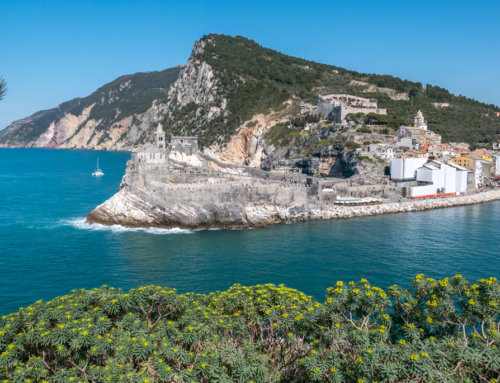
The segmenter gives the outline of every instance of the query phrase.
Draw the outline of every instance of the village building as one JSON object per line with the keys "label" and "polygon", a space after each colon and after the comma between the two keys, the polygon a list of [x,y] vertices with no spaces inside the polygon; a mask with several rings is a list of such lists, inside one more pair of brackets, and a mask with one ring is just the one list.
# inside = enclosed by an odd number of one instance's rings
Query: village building
{"label": "village building", "polygon": [[414,118],[414,122],[413,126],[400,126],[396,133],[399,137],[404,138],[410,138],[417,143],[421,145],[428,143],[432,145],[436,145],[441,143],[442,137],[430,130],[428,130],[428,126],[421,111],[419,110]]}
{"label": "village building", "polygon": [[409,150],[404,153],[403,158],[427,158],[428,156],[428,154],[421,151],[415,150]]}
{"label": "village building", "polygon": [[494,169],[493,162],[488,161],[483,159],[482,161],[482,165],[483,175],[484,176],[483,181],[483,185],[487,185],[492,183],[494,178]]}
{"label": "village building", "polygon": [[493,159],[494,169],[493,174],[494,172],[494,177],[495,179],[499,179],[500,177],[500,154],[493,153],[492,155]]}
{"label": "village building", "polygon": [[490,153],[484,150],[480,149],[474,151],[471,153],[481,157],[485,160],[492,162],[493,161],[493,157],[490,154]]}
{"label": "village building", "polygon": [[474,173],[474,188],[476,189],[484,185],[483,161],[482,158],[473,154],[465,154],[453,159],[452,162],[462,167],[472,170]]}
{"label": "village building", "polygon": [[447,102],[443,102],[439,103],[439,102],[437,103],[433,103],[433,105],[437,108],[449,107],[451,105]]}
{"label": "village building", "polygon": [[395,158],[394,148],[393,148],[387,144],[370,144],[369,147],[369,152],[373,153],[373,154],[382,159],[391,159]]}
{"label": "village building", "polygon": [[175,152],[189,156],[198,154],[198,137],[174,136],[171,139],[170,146],[169,148],[171,152]]}
{"label": "village building", "polygon": [[416,170],[428,161],[424,158],[402,158],[400,159],[392,159],[390,163],[390,176],[392,181],[401,182],[416,181]]}
{"label": "village building", "polygon": [[424,164],[416,170],[416,176],[417,186],[410,187],[410,199],[443,196],[465,195],[467,191],[467,184],[468,170],[465,168],[452,163],[445,164],[439,161],[433,160]]}
{"label": "village building", "polygon": [[454,148],[458,150],[459,149],[464,149],[468,151],[469,153],[470,144],[466,143],[456,143],[450,142],[449,144]]}

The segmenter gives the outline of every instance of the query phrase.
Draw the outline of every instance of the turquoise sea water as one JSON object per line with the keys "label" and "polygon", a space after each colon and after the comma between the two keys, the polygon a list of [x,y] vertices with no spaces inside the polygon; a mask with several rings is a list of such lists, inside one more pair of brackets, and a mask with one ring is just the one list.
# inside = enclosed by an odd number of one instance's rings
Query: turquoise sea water
{"label": "turquoise sea water", "polygon": [[[0,315],[10,313],[39,299],[48,299],[68,293],[73,289],[98,287],[104,284],[127,289],[150,284],[174,287],[181,291],[207,292],[226,289],[233,284],[282,283],[322,299],[326,288],[334,285],[337,280],[347,281],[364,277],[376,286],[387,287],[393,284],[407,284],[414,275],[423,273],[437,277],[452,276],[459,273],[470,279],[493,276],[500,277],[499,245],[500,241],[500,202],[414,213],[397,214],[344,220],[272,225],[264,228],[241,230],[203,230],[199,231],[151,229],[145,230],[116,227],[90,226],[85,223],[85,215],[117,191],[130,153],[31,149],[0,149]],[[105,176],[97,178],[91,176],[98,157]]]}

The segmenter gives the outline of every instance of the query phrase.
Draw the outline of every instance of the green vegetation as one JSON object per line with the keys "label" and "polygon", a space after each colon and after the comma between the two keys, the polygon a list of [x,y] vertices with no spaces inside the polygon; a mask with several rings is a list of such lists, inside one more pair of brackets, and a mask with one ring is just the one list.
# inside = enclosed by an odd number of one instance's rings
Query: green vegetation
{"label": "green vegetation", "polygon": [[[228,100],[225,109],[208,122],[206,117],[212,107],[222,108],[220,104],[200,105],[192,104],[186,105],[171,116],[164,116],[162,122],[166,131],[167,139],[172,135],[198,135],[201,148],[217,143],[228,142],[238,127],[257,113],[281,112],[285,115],[296,116],[294,123],[302,124],[304,116],[299,116],[300,108],[296,105],[288,106],[283,103],[288,100],[295,102],[304,101],[316,104],[319,96],[331,93],[345,93],[377,100],[379,107],[387,109],[388,115],[368,114],[359,113],[346,116],[351,120],[363,124],[384,126],[385,132],[396,129],[402,124],[409,125],[418,110],[422,110],[431,130],[442,135],[444,141],[467,142],[475,146],[487,146],[497,141],[500,134],[500,119],[492,112],[500,112],[499,106],[479,102],[461,95],[454,95],[444,88],[427,84],[425,89],[421,83],[402,79],[388,75],[366,74],[289,56],[261,46],[256,42],[240,36],[233,37],[222,35],[211,34],[202,38],[205,44],[203,51],[195,58],[212,66],[216,75],[218,95]],[[32,122],[25,124],[12,133],[0,133],[0,143],[27,143],[39,137],[53,121],[57,122],[66,112],[78,115],[87,107],[94,105],[89,118],[102,121],[96,129],[104,131],[126,117],[145,112],[155,99],[166,101],[169,87],[177,78],[181,68],[172,68],[160,72],[140,73],[121,77],[102,87],[86,98],[72,100],[44,113]],[[409,94],[410,101],[391,100],[385,92],[367,93],[367,87],[359,84],[351,84],[354,79],[381,87],[394,89]],[[450,107],[435,108],[434,102],[450,102]],[[148,140],[149,131],[140,140]]]}
{"label": "green vegetation", "polygon": [[295,158],[299,158],[304,157],[305,159],[309,159],[311,158],[310,154],[318,149],[332,145],[336,142],[336,139],[332,137],[323,140],[319,140],[318,136],[318,141],[313,143],[311,143],[302,148],[294,157]]}
{"label": "green vegetation", "polygon": [[[305,101],[316,103],[318,94],[343,92],[363,97],[370,97],[377,100],[380,107],[388,109],[388,116],[371,113],[363,117],[359,114],[353,116],[353,120],[358,120],[371,125],[385,125],[395,130],[401,125],[408,125],[418,110],[422,110],[428,121],[429,128],[442,135],[444,141],[463,141],[478,145],[491,143],[498,140],[496,135],[500,133],[500,119],[492,115],[492,111],[500,111],[498,106],[484,103],[462,96],[455,96],[445,89],[427,84],[425,90],[421,83],[410,81],[387,75],[365,74],[288,56],[261,46],[251,40],[238,36],[210,35],[204,37],[207,44],[203,53],[197,59],[204,60],[214,68],[222,78],[224,89],[228,92],[230,101],[228,108],[232,116],[226,125],[228,133],[241,121],[256,113],[266,112],[269,108],[279,106],[284,100],[294,95]],[[384,93],[365,93],[361,87],[349,85],[353,79],[367,82],[382,87],[392,88],[400,92],[406,92],[412,97],[410,101],[393,101]],[[432,103],[445,101],[452,103],[451,107],[437,109]],[[482,117],[489,109],[490,117]],[[300,68],[306,66],[310,69]]]}
{"label": "green vegetation", "polygon": [[[500,110],[497,106],[489,105],[461,96],[455,96],[449,107],[436,108],[432,102],[440,102],[439,99],[431,98],[426,95],[427,91],[422,91],[410,101],[395,101],[383,94],[365,94],[365,96],[377,98],[379,107],[388,109],[388,112],[394,120],[400,119],[407,126],[420,109],[423,113],[430,129],[443,136],[443,142],[468,142],[475,147],[487,145],[498,141],[497,135],[500,134],[500,119],[491,113]],[[396,129],[399,124],[392,123],[388,125]],[[490,116],[482,116],[490,111]]]}
{"label": "green vegetation", "polygon": [[372,162],[372,159],[370,157],[366,156],[358,156],[355,158],[359,161],[365,161]]}
{"label": "green vegetation", "polygon": [[291,125],[293,126],[300,127],[304,127],[309,123],[318,123],[320,120],[320,116],[316,114],[311,114],[307,113],[303,115],[301,115],[296,117],[291,120]]}
{"label": "green vegetation", "polygon": [[[89,118],[102,122],[95,128],[99,131],[108,129],[114,124],[131,115],[143,113],[151,107],[153,100],[165,98],[171,84],[177,79],[180,68],[172,68],[157,72],[138,73],[131,75],[122,76],[100,88],[89,96],[84,98],[77,98],[61,104],[57,107],[47,111],[31,122],[25,124],[10,134],[5,134],[0,137],[0,143],[9,142],[27,143],[39,137],[49,126],[53,122],[57,122],[67,113],[74,115],[80,115],[84,109],[93,105]],[[86,124],[82,123],[76,133]]]}
{"label": "green vegetation", "polygon": [[365,126],[361,126],[363,127],[356,129],[356,132],[367,133],[372,133],[372,130],[371,130]]}
{"label": "green vegetation", "polygon": [[286,139],[288,138],[286,137],[292,136],[289,131],[287,125],[280,123],[281,124],[277,124],[273,127],[266,133],[264,137],[267,144],[272,145],[276,147],[282,146],[282,141]]}
{"label": "green vegetation", "polygon": [[[43,112],[40,117],[31,122],[24,124],[12,133],[7,133],[0,136],[0,143],[4,143],[13,139],[14,142],[27,143],[38,138],[41,134],[45,132],[52,122],[58,120],[63,117],[66,111],[80,102],[81,98],[76,98],[72,100],[61,104],[56,108]],[[15,137],[12,137],[11,134],[15,134]]]}
{"label": "green vegetation", "polygon": [[8,89],[7,87],[7,83],[3,77],[0,77],[0,101],[3,100],[6,94]]}
{"label": "green vegetation", "polygon": [[344,145],[345,148],[353,150],[358,148],[362,145],[352,140],[347,140]]}
{"label": "green vegetation", "polygon": [[179,294],[173,289],[151,286],[134,289],[128,293],[105,286],[101,289],[79,290],[46,303],[41,301],[0,319],[0,379],[6,383],[118,382],[131,383],[174,382],[348,382],[498,382],[500,366],[500,287],[495,278],[479,280],[477,284],[471,284],[458,275],[450,279],[436,280],[419,274],[412,282],[409,291],[394,285],[386,291],[371,285],[364,279],[358,282],[337,282],[335,287],[328,288],[323,304],[294,289],[268,284],[245,288],[236,284],[227,291],[208,294]]}

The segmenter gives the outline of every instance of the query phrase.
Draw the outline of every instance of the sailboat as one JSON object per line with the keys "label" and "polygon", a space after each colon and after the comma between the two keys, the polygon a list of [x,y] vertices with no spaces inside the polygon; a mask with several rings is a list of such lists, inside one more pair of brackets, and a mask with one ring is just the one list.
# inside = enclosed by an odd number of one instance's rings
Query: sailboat
{"label": "sailboat", "polygon": [[95,172],[91,174],[93,175],[91,176],[103,176],[104,174],[100,168],[99,167],[99,161],[97,158],[97,163]]}

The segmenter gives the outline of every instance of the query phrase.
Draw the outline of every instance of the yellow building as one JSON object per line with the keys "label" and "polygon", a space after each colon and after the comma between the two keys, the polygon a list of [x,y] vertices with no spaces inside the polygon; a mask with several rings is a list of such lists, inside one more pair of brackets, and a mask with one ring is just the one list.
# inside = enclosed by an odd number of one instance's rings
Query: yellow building
{"label": "yellow building", "polygon": [[414,150],[409,150],[403,154],[402,157],[405,158],[424,158],[426,157],[426,153]]}
{"label": "yellow building", "polygon": [[487,153],[481,150],[479,150],[472,153],[480,157],[485,160],[490,161],[488,162],[493,162],[493,157],[491,156]]}
{"label": "yellow building", "polygon": [[481,159],[481,156],[473,155],[462,155],[462,156],[452,159],[452,162],[460,166],[464,167],[468,169],[475,170],[474,163],[475,165],[475,160]]}

